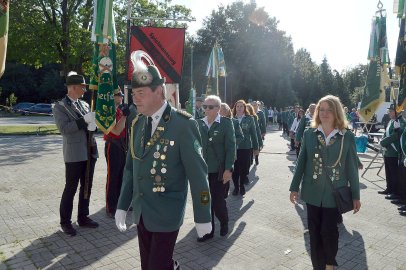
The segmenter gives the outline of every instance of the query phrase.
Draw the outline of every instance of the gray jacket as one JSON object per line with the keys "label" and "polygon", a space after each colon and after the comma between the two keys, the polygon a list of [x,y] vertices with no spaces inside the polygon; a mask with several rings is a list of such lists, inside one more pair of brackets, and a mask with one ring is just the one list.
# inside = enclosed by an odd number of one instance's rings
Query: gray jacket
{"label": "gray jacket", "polygon": [[[66,95],[62,100],[56,103],[53,109],[53,113],[56,124],[63,137],[63,154],[65,163],[70,162],[88,161],[88,152],[87,125],[83,120],[80,112],[68,97]],[[96,142],[94,138],[92,138],[92,145],[91,150],[93,158],[98,158],[98,154]],[[79,100],[86,113],[90,111],[89,106],[86,102]]]}

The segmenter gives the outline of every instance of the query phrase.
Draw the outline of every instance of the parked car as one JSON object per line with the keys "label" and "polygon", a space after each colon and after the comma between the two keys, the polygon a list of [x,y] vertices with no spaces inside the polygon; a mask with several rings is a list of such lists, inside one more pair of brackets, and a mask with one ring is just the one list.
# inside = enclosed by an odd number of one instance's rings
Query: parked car
{"label": "parked car", "polygon": [[22,112],[26,110],[34,105],[35,105],[35,103],[25,102],[22,102],[18,103],[16,105],[12,106],[12,111],[16,113]]}
{"label": "parked car", "polygon": [[46,114],[51,115],[52,113],[53,104],[39,103],[31,107],[26,110],[24,114],[26,115],[35,114]]}

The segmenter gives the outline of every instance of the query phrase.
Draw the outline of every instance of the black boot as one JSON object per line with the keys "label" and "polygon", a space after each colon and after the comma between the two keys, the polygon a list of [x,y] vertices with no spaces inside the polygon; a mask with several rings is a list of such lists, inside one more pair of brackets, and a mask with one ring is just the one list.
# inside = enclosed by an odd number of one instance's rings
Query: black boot
{"label": "black boot", "polygon": [[246,191],[245,192],[245,188],[243,184],[240,188],[240,195],[245,195]]}
{"label": "black boot", "polygon": [[228,234],[228,222],[223,222],[225,223],[221,223],[220,232],[220,236],[224,236]]}

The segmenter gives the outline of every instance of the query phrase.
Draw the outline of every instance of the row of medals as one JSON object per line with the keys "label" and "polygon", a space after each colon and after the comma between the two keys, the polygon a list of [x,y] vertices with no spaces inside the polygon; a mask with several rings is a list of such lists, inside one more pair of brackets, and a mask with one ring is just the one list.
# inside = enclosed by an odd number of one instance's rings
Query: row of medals
{"label": "row of medals", "polygon": [[[322,160],[321,156],[317,153],[315,153],[315,155],[313,159],[314,169],[313,179],[316,180],[318,179],[318,176],[322,174]],[[332,181],[337,180],[339,180],[339,170],[334,168],[332,168],[332,174],[331,179]]]}
{"label": "row of medals", "polygon": [[[154,192],[165,192],[165,183],[164,181],[166,177],[158,174],[157,175],[158,169],[162,175],[165,175],[167,172],[167,164],[165,163],[168,146],[169,145],[173,146],[174,145],[174,141],[172,141],[161,139],[162,144],[158,144],[156,146],[156,150],[153,154],[154,160],[152,164],[152,168],[150,170],[151,177],[154,182],[154,186],[152,190]],[[158,168],[159,163],[160,165],[160,171]],[[162,143],[163,144],[165,144],[163,147]],[[162,150],[162,153],[159,151]]]}

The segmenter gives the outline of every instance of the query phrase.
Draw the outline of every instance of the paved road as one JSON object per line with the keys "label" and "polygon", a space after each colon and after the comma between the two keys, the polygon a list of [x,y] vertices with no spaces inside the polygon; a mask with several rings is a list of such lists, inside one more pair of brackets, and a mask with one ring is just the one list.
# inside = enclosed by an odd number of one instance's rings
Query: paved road
{"label": "paved road", "polygon": [[[101,156],[96,165],[95,182],[91,199],[91,216],[101,224],[98,229],[78,229],[78,235],[72,238],[64,235],[59,228],[59,203],[64,183],[64,172],[60,136],[0,137],[0,170],[1,174],[0,189],[0,270],[7,269],[140,269],[136,229],[120,234],[116,229],[113,220],[106,217],[104,207],[105,174],[106,170],[105,159]],[[286,154],[288,141],[280,137],[280,132],[269,129],[258,167],[252,167],[250,176],[251,182],[244,198],[231,196],[227,199],[229,208],[231,233],[226,237],[220,237],[217,229],[214,239],[204,243],[197,243],[191,201],[188,202],[184,224],[180,231],[174,257],[181,262],[183,269],[299,269],[311,269],[307,223],[303,204],[295,207],[290,203],[288,190],[292,176],[294,155]],[[406,218],[399,216],[395,207],[376,192],[384,186],[384,180],[377,175],[378,167],[367,172],[361,182],[362,210],[356,215],[344,214],[344,225],[340,226],[340,247],[337,259],[341,269],[382,269],[395,270],[406,269]],[[370,160],[373,153],[360,155],[365,165]],[[99,150],[103,151],[103,141],[98,137]]]}
{"label": "paved road", "polygon": [[55,124],[53,116],[19,116],[17,117],[0,117],[0,126],[19,125],[46,125]]}

